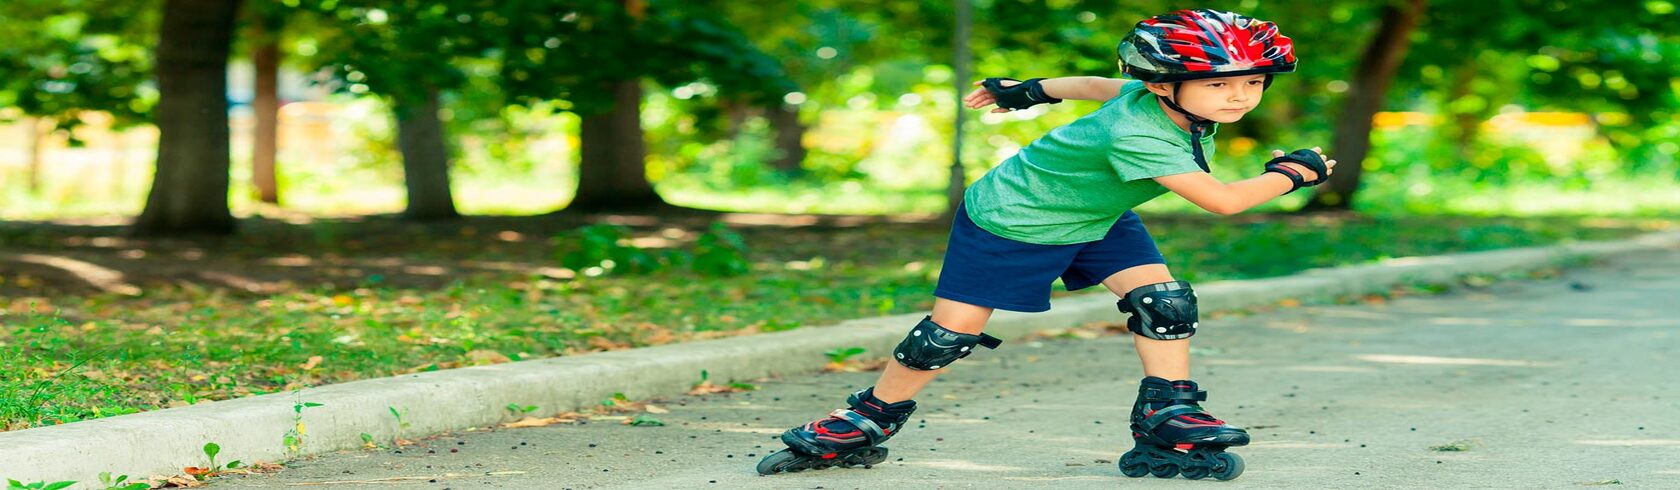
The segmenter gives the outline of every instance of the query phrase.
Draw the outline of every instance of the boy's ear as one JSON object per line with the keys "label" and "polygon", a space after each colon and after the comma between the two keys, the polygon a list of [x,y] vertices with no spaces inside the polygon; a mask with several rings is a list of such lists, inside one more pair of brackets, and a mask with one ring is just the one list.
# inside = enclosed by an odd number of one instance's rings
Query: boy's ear
{"label": "boy's ear", "polygon": [[1166,97],[1172,96],[1172,83],[1144,82],[1146,89],[1159,96]]}

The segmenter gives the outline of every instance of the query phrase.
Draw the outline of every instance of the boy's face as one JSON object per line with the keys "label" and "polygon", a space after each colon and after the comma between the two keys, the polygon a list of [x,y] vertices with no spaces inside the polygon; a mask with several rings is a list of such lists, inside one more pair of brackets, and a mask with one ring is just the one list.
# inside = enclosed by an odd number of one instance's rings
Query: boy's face
{"label": "boy's face", "polygon": [[[1187,111],[1218,123],[1236,122],[1260,103],[1264,90],[1265,75],[1248,75],[1244,76],[1212,78],[1184,81],[1175,101]],[[1146,87],[1152,92],[1160,96],[1169,98],[1173,97],[1173,84],[1147,83]]]}

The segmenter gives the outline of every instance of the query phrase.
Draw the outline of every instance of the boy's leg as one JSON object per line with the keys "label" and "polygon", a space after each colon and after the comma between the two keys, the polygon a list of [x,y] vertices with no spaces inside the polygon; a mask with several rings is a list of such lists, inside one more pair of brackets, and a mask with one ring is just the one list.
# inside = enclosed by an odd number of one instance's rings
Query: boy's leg
{"label": "boy's leg", "polygon": [[[884,401],[892,403],[911,399],[945,369],[923,371],[913,370],[890,360],[874,387],[874,395]],[[932,313],[932,321],[945,328],[956,332],[977,335],[982,331],[993,311],[992,308],[973,305],[942,298],[936,298]]]}
{"label": "boy's leg", "polygon": [[[1190,379],[1189,339],[1167,340],[1157,340],[1134,334],[1133,339],[1146,376],[1154,376],[1169,380]],[[1175,281],[1165,264],[1146,264],[1125,269],[1110,276],[1102,281],[1103,285],[1119,297],[1123,298],[1130,291],[1146,285]]]}
{"label": "boy's leg", "polygon": [[[1150,474],[1167,479],[1182,472],[1187,478],[1196,479],[1212,476],[1221,480],[1233,479],[1242,472],[1241,456],[1224,452],[1227,447],[1246,445],[1250,439],[1246,431],[1213,417],[1198,405],[1206,396],[1197,383],[1190,380],[1189,357],[1189,339],[1159,340],[1134,334],[1133,338],[1146,375],[1140,383],[1139,395],[1133,406],[1130,427],[1137,446],[1121,456],[1119,465],[1123,474],[1134,478]],[[1103,285],[1122,298],[1138,287],[1174,281],[1164,264],[1148,264],[1125,269],[1105,279]]]}

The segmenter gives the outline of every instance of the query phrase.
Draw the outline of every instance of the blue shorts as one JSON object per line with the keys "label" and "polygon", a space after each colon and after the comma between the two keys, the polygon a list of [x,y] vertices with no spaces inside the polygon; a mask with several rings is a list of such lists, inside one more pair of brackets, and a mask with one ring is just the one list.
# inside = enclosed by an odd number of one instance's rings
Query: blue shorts
{"label": "blue shorts", "polygon": [[959,205],[952,227],[942,269],[934,295],[940,298],[997,309],[1025,312],[1042,312],[1050,309],[1049,297],[1054,280],[1060,276],[1069,292],[1097,285],[1116,272],[1140,265],[1166,263],[1138,215],[1131,211],[1124,213],[1103,239],[1091,242],[1063,245],[1030,244],[997,236],[981,228],[971,221],[964,206]]}

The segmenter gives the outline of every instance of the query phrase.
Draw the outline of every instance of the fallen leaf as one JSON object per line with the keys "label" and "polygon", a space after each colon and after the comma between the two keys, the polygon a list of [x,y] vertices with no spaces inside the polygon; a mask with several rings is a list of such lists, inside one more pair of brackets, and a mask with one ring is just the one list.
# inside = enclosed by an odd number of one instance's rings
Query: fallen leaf
{"label": "fallen leaf", "polygon": [[654,405],[650,403],[646,405],[646,411],[650,413],[661,414],[670,413],[670,411],[661,407]]}
{"label": "fallen leaf", "polygon": [[192,477],[183,475],[176,475],[162,478],[156,484],[160,485],[160,488],[187,488],[204,486],[206,484],[199,481]]}
{"label": "fallen leaf", "polygon": [[318,356],[311,356],[306,362],[299,367],[304,370],[309,370],[313,369],[319,365],[324,359],[322,356],[316,355]]}
{"label": "fallen leaf", "polygon": [[1293,298],[1283,299],[1284,300],[1279,301],[1278,305],[1285,307],[1297,307],[1302,305],[1301,301]]}
{"label": "fallen leaf", "polygon": [[541,418],[533,417],[525,417],[516,421],[502,424],[501,427],[506,428],[518,428],[541,427],[561,423],[560,419],[556,417],[545,417]]}
{"label": "fallen leaf", "polygon": [[598,336],[590,337],[587,343],[592,347],[597,349],[609,351],[627,349],[631,347],[629,344],[615,341]]}
{"label": "fallen leaf", "polygon": [[719,393],[729,393],[746,391],[746,390],[730,386],[722,386],[716,385],[707,380],[694,386],[687,394],[692,395],[701,395]]}
{"label": "fallen leaf", "polygon": [[497,364],[510,362],[513,360],[505,355],[495,351],[482,349],[466,352],[465,357],[475,364]]}

